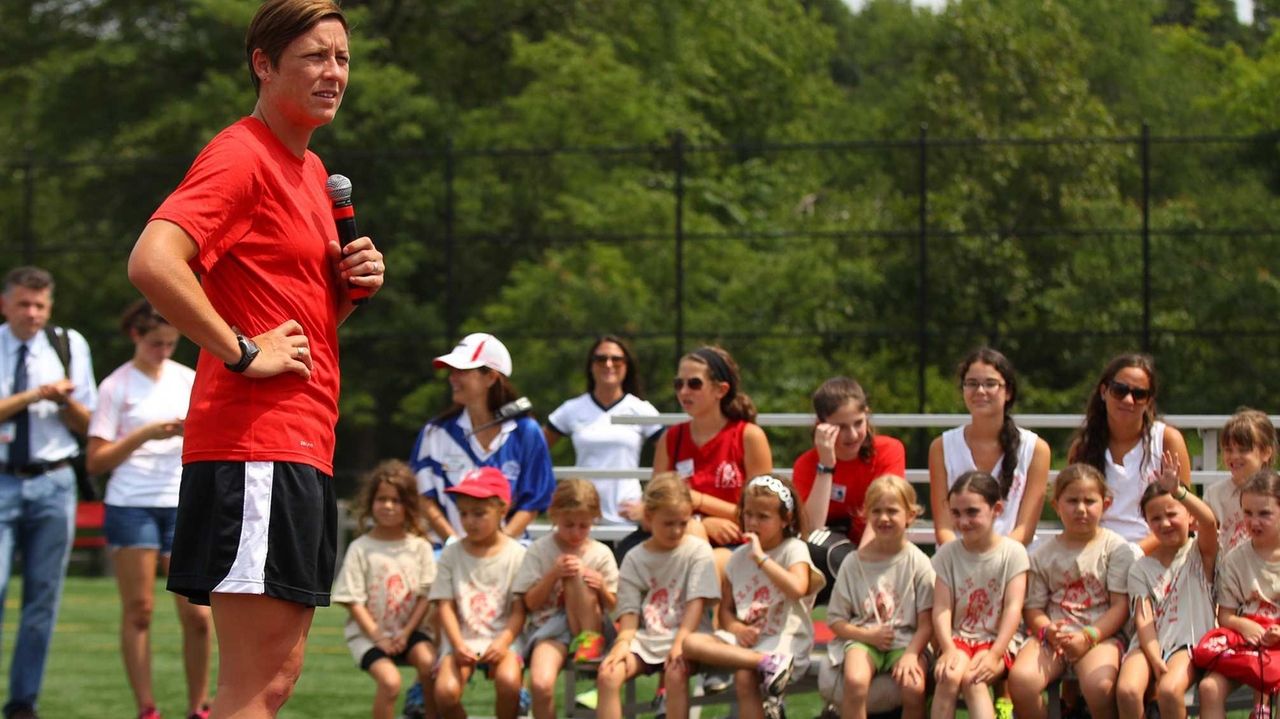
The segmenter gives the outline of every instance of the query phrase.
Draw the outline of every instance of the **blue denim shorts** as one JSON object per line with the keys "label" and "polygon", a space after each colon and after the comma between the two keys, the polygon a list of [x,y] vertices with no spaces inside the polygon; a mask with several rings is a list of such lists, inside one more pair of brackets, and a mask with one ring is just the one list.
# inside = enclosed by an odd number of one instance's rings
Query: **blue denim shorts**
{"label": "blue denim shorts", "polygon": [[177,513],[177,508],[116,506],[108,504],[105,508],[104,531],[108,545],[112,548],[134,548],[157,549],[163,554],[170,554],[172,550]]}

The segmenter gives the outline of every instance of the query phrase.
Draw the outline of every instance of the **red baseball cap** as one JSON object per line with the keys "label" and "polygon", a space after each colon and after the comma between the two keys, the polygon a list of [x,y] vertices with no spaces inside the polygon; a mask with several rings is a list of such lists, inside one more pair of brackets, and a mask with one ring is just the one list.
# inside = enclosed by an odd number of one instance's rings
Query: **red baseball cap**
{"label": "red baseball cap", "polygon": [[445,489],[446,493],[462,495],[478,498],[498,497],[509,505],[511,500],[509,480],[498,468],[487,466],[471,469],[463,475],[458,485]]}

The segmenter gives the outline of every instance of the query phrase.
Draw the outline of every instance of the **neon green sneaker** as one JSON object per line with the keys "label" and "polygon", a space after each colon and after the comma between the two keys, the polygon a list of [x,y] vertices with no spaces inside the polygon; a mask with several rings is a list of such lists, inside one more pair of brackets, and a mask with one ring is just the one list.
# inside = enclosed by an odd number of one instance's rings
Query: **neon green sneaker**
{"label": "neon green sneaker", "polygon": [[598,703],[598,693],[596,689],[593,689],[576,695],[575,700],[576,704],[591,710],[596,710]]}
{"label": "neon green sneaker", "polygon": [[994,705],[996,719],[1013,719],[1013,706],[1010,698],[997,698]]}

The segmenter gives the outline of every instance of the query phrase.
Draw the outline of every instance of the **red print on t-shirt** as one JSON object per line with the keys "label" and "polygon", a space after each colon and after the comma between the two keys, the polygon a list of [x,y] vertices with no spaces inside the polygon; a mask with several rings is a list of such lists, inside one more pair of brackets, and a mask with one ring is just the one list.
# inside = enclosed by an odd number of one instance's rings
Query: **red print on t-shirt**
{"label": "red print on t-shirt", "polygon": [[660,588],[651,592],[647,598],[643,612],[646,627],[654,631],[667,631],[672,628],[667,624],[667,619],[671,606],[670,594],[666,588]]}
{"label": "red print on t-shirt", "polygon": [[984,625],[984,620],[992,609],[991,596],[985,588],[976,588],[972,592],[963,618],[959,627],[963,631],[975,633],[980,631]]}
{"label": "red print on t-shirt", "polygon": [[483,635],[488,632],[493,621],[498,615],[498,609],[483,588],[468,582],[466,588],[472,592],[467,602],[467,608],[465,620],[470,629],[477,634]]}
{"label": "red print on t-shirt", "polygon": [[1074,616],[1084,616],[1095,604],[1095,599],[1105,590],[1097,578],[1086,575],[1077,578],[1065,585],[1061,591],[1061,598],[1060,605],[1065,612]]}

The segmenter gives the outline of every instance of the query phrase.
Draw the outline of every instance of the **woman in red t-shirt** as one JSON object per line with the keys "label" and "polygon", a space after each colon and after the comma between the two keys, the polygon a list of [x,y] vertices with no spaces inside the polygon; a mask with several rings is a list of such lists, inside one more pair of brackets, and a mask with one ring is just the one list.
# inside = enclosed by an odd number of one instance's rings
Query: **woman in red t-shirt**
{"label": "woman in red t-shirt", "polygon": [[[751,478],[772,472],[772,458],[766,434],[754,421],[757,412],[750,398],[740,391],[739,369],[727,351],[718,347],[703,347],[681,358],[673,385],[682,408],[691,416],[690,421],[672,427],[656,447],[653,465],[654,473],[674,471],[689,482],[695,512],[701,520],[690,526],[690,532],[707,537],[714,547],[736,544],[742,540],[738,521],[738,502],[743,487]],[[729,555],[728,549],[716,549],[717,566],[722,567]]]}

